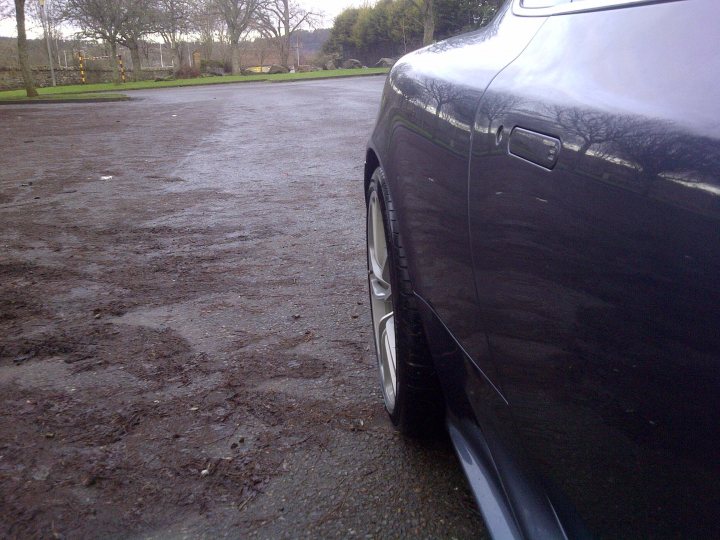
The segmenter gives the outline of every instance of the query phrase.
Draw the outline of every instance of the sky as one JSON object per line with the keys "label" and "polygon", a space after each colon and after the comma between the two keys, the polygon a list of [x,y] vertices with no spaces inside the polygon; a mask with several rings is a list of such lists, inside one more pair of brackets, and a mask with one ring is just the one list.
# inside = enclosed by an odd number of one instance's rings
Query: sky
{"label": "sky", "polygon": [[322,27],[331,27],[334,17],[344,10],[350,7],[357,7],[367,2],[356,0],[300,0],[300,4],[307,9],[323,12],[325,16]]}
{"label": "sky", "polygon": [[[332,26],[334,17],[347,8],[352,7],[356,7],[366,3],[364,0],[299,0],[299,4],[305,8],[314,11],[323,13],[323,19],[320,26],[328,28]],[[14,19],[7,19],[0,22],[0,36],[16,36]],[[30,23],[28,26],[28,36],[32,38],[42,37],[42,29]]]}

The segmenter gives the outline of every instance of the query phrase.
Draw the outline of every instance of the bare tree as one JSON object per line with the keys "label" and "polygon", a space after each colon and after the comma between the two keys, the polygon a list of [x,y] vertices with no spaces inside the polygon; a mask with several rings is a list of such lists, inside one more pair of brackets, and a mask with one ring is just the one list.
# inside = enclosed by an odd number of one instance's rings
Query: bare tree
{"label": "bare tree", "polygon": [[441,118],[447,118],[449,114],[447,107],[454,104],[463,98],[467,92],[460,86],[437,79],[429,78],[419,84],[425,90],[427,98],[426,101],[427,104],[433,103],[435,122],[434,130],[437,135],[439,122]]}
{"label": "bare tree", "polygon": [[0,21],[5,20],[3,19],[10,18],[13,14],[13,5],[7,0],[0,0]]}
{"label": "bare tree", "polygon": [[487,124],[487,133],[490,134],[494,127],[498,127],[495,122],[507,115],[511,110],[516,109],[524,102],[520,97],[507,93],[501,93],[497,92],[493,93],[489,92],[483,96],[480,108],[478,112],[478,119],[485,116]]}
{"label": "bare tree", "polygon": [[25,0],[14,0],[17,29],[18,59],[22,74],[27,97],[37,97],[38,93],[36,89],[30,68],[28,58],[27,39],[25,25]]}
{"label": "bare tree", "polygon": [[577,151],[583,156],[594,146],[600,146],[609,142],[613,142],[622,137],[627,128],[617,121],[614,115],[601,111],[590,110],[583,108],[554,105],[552,109],[556,122],[564,129],[565,133],[576,137],[583,142]]}
{"label": "bare tree", "polygon": [[118,34],[118,42],[128,48],[130,51],[133,69],[133,80],[140,80],[141,64],[141,57],[140,50],[143,39],[154,31],[155,27],[155,22],[151,5],[150,0],[121,0],[127,3],[127,15],[123,24]]}
{"label": "bare tree", "polygon": [[253,26],[261,4],[261,0],[215,0],[216,7],[226,26],[228,39],[231,51],[232,73],[239,73],[241,69],[239,53],[239,44],[241,39]]}
{"label": "bare tree", "polygon": [[110,48],[111,63],[114,73],[114,80],[118,83],[120,74],[119,69],[117,48],[121,39],[120,35],[128,21],[130,15],[132,0],[67,0],[66,11],[66,17],[82,29],[80,34],[86,37],[103,40]]}
{"label": "bare tree", "polygon": [[264,66],[266,57],[267,57],[269,52],[272,48],[272,44],[271,44],[269,39],[262,37],[254,39],[250,46],[250,50],[252,54],[252,62],[260,66]]}
{"label": "bare tree", "polygon": [[[62,26],[64,18],[65,4],[65,0],[53,0],[49,2],[45,1],[44,7],[40,5],[40,2],[32,1],[26,5],[26,17],[40,22],[49,39],[50,43],[51,52],[55,57],[59,57],[58,44],[63,37],[62,32]],[[58,65],[61,63],[58,58]]]}
{"label": "bare tree", "polygon": [[224,37],[225,27],[224,23],[214,4],[214,0],[199,0],[196,9],[194,16],[196,28],[202,48],[203,57],[209,60],[212,58],[213,51],[216,41],[222,43]]}
{"label": "bare tree", "polygon": [[312,28],[318,19],[318,14],[303,9],[298,3],[291,0],[268,0],[259,13],[258,28],[263,35],[273,39],[277,45],[279,57],[283,66],[289,67],[289,57],[291,46],[291,37],[304,23]]}
{"label": "bare tree", "polygon": [[155,0],[155,26],[157,31],[161,36],[166,44],[173,51],[175,68],[177,69],[189,63],[189,59],[184,53],[183,46],[185,37],[193,29],[193,16],[195,4],[192,0]]}

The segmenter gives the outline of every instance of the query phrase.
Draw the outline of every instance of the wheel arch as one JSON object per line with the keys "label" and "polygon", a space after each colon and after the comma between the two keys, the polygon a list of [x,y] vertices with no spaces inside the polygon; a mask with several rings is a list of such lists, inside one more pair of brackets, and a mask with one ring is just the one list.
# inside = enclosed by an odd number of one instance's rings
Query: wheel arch
{"label": "wheel arch", "polygon": [[367,204],[368,190],[370,181],[374,172],[381,164],[378,155],[372,147],[369,147],[366,152],[366,155],[364,169],[364,192],[366,199]]}

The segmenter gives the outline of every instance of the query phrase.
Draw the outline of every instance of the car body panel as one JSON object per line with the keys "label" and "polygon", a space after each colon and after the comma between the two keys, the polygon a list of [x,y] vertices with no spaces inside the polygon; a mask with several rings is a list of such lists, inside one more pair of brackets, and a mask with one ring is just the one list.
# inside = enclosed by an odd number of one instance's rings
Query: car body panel
{"label": "car body panel", "polygon": [[497,392],[437,315],[428,304],[418,297],[420,310],[439,379],[446,397],[448,430],[488,528],[494,538],[583,538],[587,536],[583,528],[570,523],[574,534],[566,534],[568,527],[558,519],[556,509],[532,475],[524,474],[519,466],[523,456],[513,455],[512,445],[507,444],[508,427],[512,422],[511,413],[507,403],[497,397]]}
{"label": "car body panel", "polygon": [[498,537],[537,538],[719,536],[720,524],[715,516],[720,490],[720,126],[720,58],[714,45],[720,32],[720,5],[712,0],[691,0],[627,5],[604,10],[539,17],[518,17],[506,6],[490,28],[421,50],[401,60],[389,77],[378,122],[369,147],[375,162],[385,169],[407,248],[411,275],[448,408],[449,431],[491,533]]}
{"label": "car body panel", "polygon": [[[492,82],[478,109],[470,182],[470,224],[478,298],[499,380],[495,381],[510,403],[516,437],[535,470],[572,500],[592,532],[598,535],[644,537],[656,533],[708,535],[714,526],[720,469],[717,415],[720,410],[720,281],[720,90],[720,58],[708,40],[697,40],[696,35],[716,35],[720,8],[713,1],[656,4],[550,17],[522,56]],[[519,128],[563,141],[552,171],[510,153],[507,145]],[[603,43],[612,43],[617,52],[610,58]],[[689,57],[702,70],[687,72]],[[502,124],[505,135],[498,145],[497,131]]]}

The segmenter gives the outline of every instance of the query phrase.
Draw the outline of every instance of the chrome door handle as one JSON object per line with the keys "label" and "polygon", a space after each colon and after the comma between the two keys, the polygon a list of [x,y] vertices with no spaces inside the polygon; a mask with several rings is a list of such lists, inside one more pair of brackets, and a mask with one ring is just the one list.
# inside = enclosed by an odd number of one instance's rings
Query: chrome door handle
{"label": "chrome door handle", "polygon": [[561,143],[559,139],[518,127],[515,127],[510,135],[509,146],[509,150],[510,154],[548,169],[553,169],[557,162],[561,147]]}

